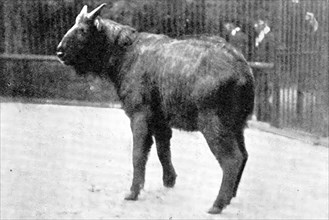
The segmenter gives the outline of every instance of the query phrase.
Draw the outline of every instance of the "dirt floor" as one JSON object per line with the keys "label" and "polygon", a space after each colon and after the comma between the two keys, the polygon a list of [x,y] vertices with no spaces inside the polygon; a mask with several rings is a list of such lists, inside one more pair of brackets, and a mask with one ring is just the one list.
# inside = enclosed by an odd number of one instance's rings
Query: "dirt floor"
{"label": "dirt floor", "polygon": [[162,170],[154,148],[152,148],[147,168],[145,189],[141,193],[139,201],[134,202],[122,200],[130,187],[132,172],[132,163],[131,158],[132,142],[128,119],[121,109],[11,103],[1,103],[1,219],[113,219],[117,218],[130,219],[283,219],[328,219],[328,147],[316,146],[253,129],[246,129],[246,144],[250,155],[237,196],[221,215],[209,215],[205,212],[210,208],[218,192],[222,174],[218,164],[208,148],[205,141],[200,133],[190,133],[174,130],[172,141],[172,150],[173,160],[178,176],[175,188],[169,190],[162,185]]}

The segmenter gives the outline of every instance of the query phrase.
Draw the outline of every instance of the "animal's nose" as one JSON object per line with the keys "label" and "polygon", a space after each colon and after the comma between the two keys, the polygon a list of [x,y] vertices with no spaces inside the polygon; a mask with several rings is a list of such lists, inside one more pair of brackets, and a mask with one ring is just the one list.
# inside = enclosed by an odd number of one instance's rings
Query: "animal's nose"
{"label": "animal's nose", "polygon": [[56,55],[60,58],[62,58],[64,56],[64,52],[61,42],[57,47],[56,51]]}
{"label": "animal's nose", "polygon": [[57,50],[56,55],[60,58],[64,57],[64,52],[60,51],[58,51]]}

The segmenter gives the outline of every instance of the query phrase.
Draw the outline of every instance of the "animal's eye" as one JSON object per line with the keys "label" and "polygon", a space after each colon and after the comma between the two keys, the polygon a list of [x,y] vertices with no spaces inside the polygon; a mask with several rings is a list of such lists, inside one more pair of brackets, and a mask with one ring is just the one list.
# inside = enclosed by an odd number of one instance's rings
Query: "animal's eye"
{"label": "animal's eye", "polygon": [[82,40],[86,39],[87,33],[87,29],[85,28],[80,28],[78,29],[77,30],[77,35],[78,39]]}
{"label": "animal's eye", "polygon": [[80,28],[79,31],[80,34],[86,34],[87,33],[87,29],[85,28]]}

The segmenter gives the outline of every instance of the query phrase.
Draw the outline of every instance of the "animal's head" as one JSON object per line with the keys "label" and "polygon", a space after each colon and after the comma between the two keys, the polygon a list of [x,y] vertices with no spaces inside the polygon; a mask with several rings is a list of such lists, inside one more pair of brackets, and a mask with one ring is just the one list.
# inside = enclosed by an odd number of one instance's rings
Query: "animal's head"
{"label": "animal's head", "polygon": [[88,13],[87,7],[85,5],[77,17],[74,25],[64,36],[57,48],[57,55],[62,63],[73,66],[77,71],[78,74],[83,74],[87,72],[101,73],[104,67],[109,68],[115,66],[121,66],[116,63],[122,61],[121,56],[125,51],[127,47],[133,43],[137,35],[135,30],[131,27],[119,24],[113,21],[106,19],[102,19],[99,15],[102,9],[107,4],[102,4],[92,11]]}
{"label": "animal's head", "polygon": [[76,18],[75,24],[64,36],[57,48],[57,56],[64,64],[69,65],[75,65],[79,61],[81,57],[86,56],[88,57],[90,50],[97,49],[98,45],[97,44],[100,38],[99,34],[101,30],[100,23],[100,18],[98,17],[102,8],[107,4],[103,4],[98,7],[92,11],[88,13],[86,4]]}

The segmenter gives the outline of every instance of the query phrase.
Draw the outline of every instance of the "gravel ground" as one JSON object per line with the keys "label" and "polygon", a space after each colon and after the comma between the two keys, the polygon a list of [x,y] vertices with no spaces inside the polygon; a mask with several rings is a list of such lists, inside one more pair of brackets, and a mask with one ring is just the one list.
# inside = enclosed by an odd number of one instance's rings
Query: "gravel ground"
{"label": "gravel ground", "polygon": [[200,133],[190,133],[174,130],[172,141],[172,150],[173,160],[178,176],[175,188],[169,189],[162,186],[162,170],[153,147],[147,166],[145,187],[138,202],[122,200],[130,186],[132,174],[132,163],[131,158],[132,142],[128,117],[119,109],[51,105],[22,104],[17,103],[1,103],[1,219],[113,219],[117,218],[130,219],[176,219],[180,218],[199,219],[328,219],[328,147],[316,146],[253,129],[246,129],[246,144],[250,155],[237,196],[221,215],[209,215],[205,212],[210,207],[218,192],[222,174],[220,168]]}

